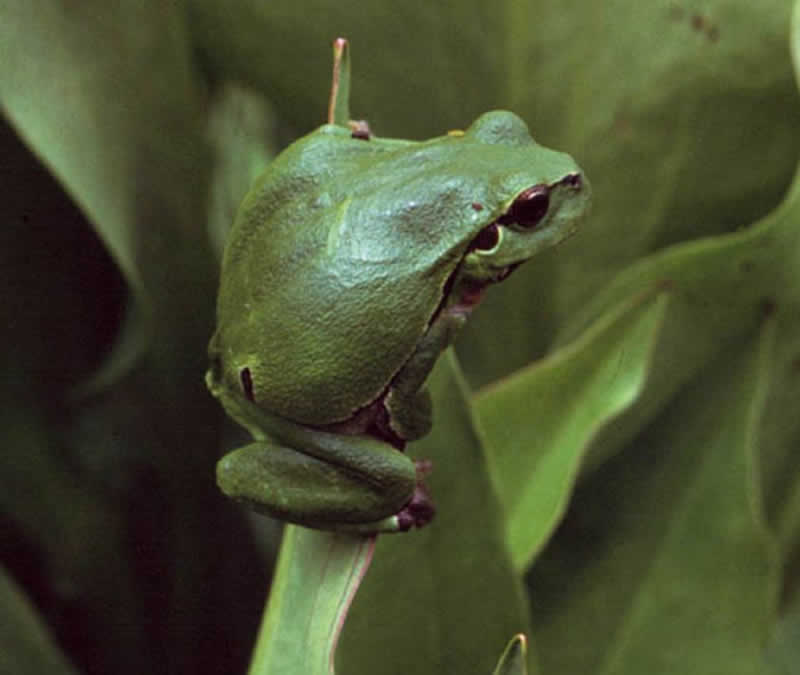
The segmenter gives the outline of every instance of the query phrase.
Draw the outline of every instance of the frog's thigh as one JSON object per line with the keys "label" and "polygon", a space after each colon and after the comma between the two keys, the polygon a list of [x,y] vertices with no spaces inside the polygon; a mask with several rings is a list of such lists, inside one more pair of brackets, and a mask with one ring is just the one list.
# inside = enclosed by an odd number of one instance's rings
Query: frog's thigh
{"label": "frog's thigh", "polygon": [[[399,512],[412,497],[416,483],[416,471],[413,461],[399,451],[383,443],[367,442],[362,449],[358,438],[353,438],[345,457],[337,457],[337,464],[319,459],[303,452],[266,441],[251,443],[223,457],[217,465],[217,481],[224,493],[278,518],[315,527],[343,529],[340,524],[376,523]],[[397,529],[393,523],[386,523],[370,529]]]}

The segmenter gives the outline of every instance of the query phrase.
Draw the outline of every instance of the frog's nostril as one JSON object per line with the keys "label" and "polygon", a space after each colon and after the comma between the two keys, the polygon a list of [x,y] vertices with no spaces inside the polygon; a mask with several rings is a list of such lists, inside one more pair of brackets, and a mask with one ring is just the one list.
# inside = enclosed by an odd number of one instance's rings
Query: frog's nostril
{"label": "frog's nostril", "polygon": [[566,176],[561,182],[571,188],[578,190],[582,187],[582,176],[578,173],[573,173]]}

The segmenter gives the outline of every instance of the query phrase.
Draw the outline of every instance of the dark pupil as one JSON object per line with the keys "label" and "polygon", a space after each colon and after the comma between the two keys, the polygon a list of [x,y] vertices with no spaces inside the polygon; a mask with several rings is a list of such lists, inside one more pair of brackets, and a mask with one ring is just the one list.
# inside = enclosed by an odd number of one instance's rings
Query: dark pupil
{"label": "dark pupil", "polygon": [[491,250],[496,246],[499,240],[499,231],[496,223],[492,223],[481,230],[473,240],[470,246],[470,250],[480,249],[481,250]]}
{"label": "dark pupil", "polygon": [[517,224],[526,228],[532,228],[538,225],[547,212],[549,204],[549,191],[547,185],[536,185],[522,192],[512,204],[506,213],[497,220],[502,224]]}

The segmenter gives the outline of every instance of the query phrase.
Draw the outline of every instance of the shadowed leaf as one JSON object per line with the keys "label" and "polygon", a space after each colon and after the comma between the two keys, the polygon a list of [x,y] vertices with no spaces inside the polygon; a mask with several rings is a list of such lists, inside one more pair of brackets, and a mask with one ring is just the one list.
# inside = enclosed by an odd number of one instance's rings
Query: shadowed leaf
{"label": "shadowed leaf", "polygon": [[631,404],[643,389],[653,347],[666,307],[667,293],[638,295],[606,314],[573,343],[482,392],[476,399],[477,411],[488,439],[491,461],[507,516],[507,534],[513,562],[518,571],[528,566],[563,516],[586,448],[599,429]]}
{"label": "shadowed leaf", "polygon": [[615,462],[608,463],[578,490],[573,508],[561,531],[534,568],[530,579],[537,640],[546,672],[646,673],[766,673],[761,652],[775,615],[780,566],[774,540],[767,531],[760,495],[756,434],[764,411],[776,325],[773,317],[741,348],[724,351]]}
{"label": "shadowed leaf", "polygon": [[37,614],[35,609],[2,567],[0,567],[0,673],[19,675],[77,675],[77,671],[71,665],[55,643],[47,628]]}

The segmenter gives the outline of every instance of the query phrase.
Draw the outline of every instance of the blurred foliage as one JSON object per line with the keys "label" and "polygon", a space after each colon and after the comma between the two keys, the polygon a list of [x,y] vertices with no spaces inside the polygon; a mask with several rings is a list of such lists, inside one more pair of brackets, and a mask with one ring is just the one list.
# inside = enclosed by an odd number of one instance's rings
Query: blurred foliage
{"label": "blurred foliage", "polygon": [[[211,335],[219,248],[233,211],[250,182],[278,148],[324,121],[332,38],[347,35],[353,48],[353,113],[381,136],[424,138],[467,125],[487,108],[510,108],[526,119],[539,142],[573,153],[593,183],[595,209],[578,236],[527,265],[491,293],[433,379],[435,430],[410,450],[435,461],[431,484],[440,510],[436,523],[419,533],[379,539],[374,563],[346,626],[338,658],[341,673],[490,673],[513,633],[527,632],[530,673],[794,673],[800,660],[800,414],[800,184],[793,182],[800,148],[800,106],[791,50],[800,50],[800,23],[787,0],[656,0],[355,3],[185,0],[110,3],[0,0],[0,194],[5,222],[0,231],[2,396],[0,668],[1,672],[244,673],[268,586],[279,530],[265,518],[252,518],[220,497],[213,483],[214,461],[236,438],[203,385],[206,342]],[[523,671],[518,654],[505,663],[507,672]]]}

